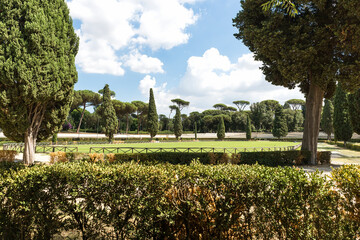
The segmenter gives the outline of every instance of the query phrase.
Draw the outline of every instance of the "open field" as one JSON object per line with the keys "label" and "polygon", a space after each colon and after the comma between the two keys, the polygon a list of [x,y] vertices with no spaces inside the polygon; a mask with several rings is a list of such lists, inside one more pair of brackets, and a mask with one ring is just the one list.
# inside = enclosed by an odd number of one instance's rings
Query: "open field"
{"label": "open field", "polygon": [[296,142],[291,142],[269,141],[200,141],[196,142],[193,142],[178,142],[140,143],[135,143],[113,144],[106,144],[78,145],[69,145],[69,147],[74,147],[74,146],[78,147],[78,151],[86,153],[90,151],[90,147],[107,147],[116,148],[120,147],[132,148],[267,148],[295,146],[300,143]]}

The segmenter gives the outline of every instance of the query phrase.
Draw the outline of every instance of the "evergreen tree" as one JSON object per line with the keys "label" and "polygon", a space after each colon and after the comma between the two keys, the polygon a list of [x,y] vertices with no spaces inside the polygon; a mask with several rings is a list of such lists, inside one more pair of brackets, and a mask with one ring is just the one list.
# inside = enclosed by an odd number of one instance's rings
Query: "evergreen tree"
{"label": "evergreen tree", "polygon": [[218,126],[217,134],[217,138],[220,140],[224,140],[225,136],[225,126],[223,117],[221,115],[220,120]]}
{"label": "evergreen tree", "polygon": [[349,95],[349,107],[350,117],[353,129],[353,131],[357,133],[358,134],[360,134],[360,89],[354,93]]}
{"label": "evergreen tree", "polygon": [[334,103],[334,114],[333,123],[335,139],[338,141],[342,141],[346,144],[347,141],[351,139],[353,132],[353,130],[351,125],[348,104],[348,100],[346,92],[343,90],[341,84],[338,84],[337,88],[336,89]]}
{"label": "evergreen tree", "polygon": [[249,115],[247,115],[246,126],[246,138],[247,140],[251,140],[251,134],[252,130],[251,129],[251,120]]}
{"label": "evergreen tree", "polygon": [[174,122],[174,133],[176,137],[177,141],[182,134],[183,130],[183,128],[181,118],[181,114],[179,108],[177,108],[176,111]]}
{"label": "evergreen tree", "polygon": [[195,121],[194,126],[195,140],[197,140],[197,124]]}
{"label": "evergreen tree", "polygon": [[112,142],[114,138],[114,134],[117,132],[118,126],[118,121],[115,110],[112,103],[110,90],[108,84],[106,84],[104,88],[103,95],[103,104],[102,102],[100,113],[101,111],[102,121],[103,131],[108,138],[110,143],[111,142]]}
{"label": "evergreen tree", "polygon": [[327,135],[327,139],[330,140],[331,140],[331,135],[334,131],[333,124],[333,120],[334,108],[332,103],[331,100],[327,99],[325,99],[325,104],[323,110],[321,122],[321,126],[323,130]]}
{"label": "evergreen tree", "polygon": [[33,164],[36,142],[46,139],[60,130],[69,112],[73,94],[73,87],[77,80],[77,73],[74,60],[78,50],[78,38],[74,31],[66,1],[62,0],[51,0],[47,1],[33,0],[24,0],[20,1],[2,0],[0,5],[0,127],[8,138],[13,141],[25,143],[23,158],[25,164]]}
{"label": "evergreen tree", "polygon": [[155,102],[153,91],[152,87],[151,89],[150,87],[149,105],[148,116],[147,125],[147,129],[150,134],[151,140],[152,140],[155,135],[156,137],[156,135],[158,131],[158,117]]}
{"label": "evergreen tree", "polygon": [[272,133],[274,137],[280,138],[283,137],[287,136],[288,132],[288,129],[286,119],[284,115],[282,107],[277,107],[275,111],[275,116]]}

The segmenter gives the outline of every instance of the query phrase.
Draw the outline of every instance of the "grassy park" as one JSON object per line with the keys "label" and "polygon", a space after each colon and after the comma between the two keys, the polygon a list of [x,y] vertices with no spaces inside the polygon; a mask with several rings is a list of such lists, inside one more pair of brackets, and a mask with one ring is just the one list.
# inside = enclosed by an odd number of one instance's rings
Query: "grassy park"
{"label": "grassy park", "polygon": [[197,142],[176,142],[140,143],[134,143],[112,144],[88,144],[84,145],[80,144],[74,145],[66,145],[69,147],[74,147],[74,146],[78,147],[78,152],[88,153],[91,147],[104,147],[119,148],[117,147],[124,148],[264,148],[285,147],[294,146],[298,144],[297,142],[267,141],[199,141]]}

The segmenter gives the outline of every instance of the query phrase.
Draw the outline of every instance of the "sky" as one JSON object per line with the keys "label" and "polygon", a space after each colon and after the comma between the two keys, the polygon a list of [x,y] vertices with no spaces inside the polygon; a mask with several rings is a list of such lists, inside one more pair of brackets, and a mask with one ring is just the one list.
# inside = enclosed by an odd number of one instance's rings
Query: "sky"
{"label": "sky", "polygon": [[270,99],[278,100],[282,104],[287,100],[295,98],[304,99],[298,89],[290,90],[280,86],[274,86],[267,82],[260,69],[262,63],[254,60],[253,55],[244,44],[232,35],[238,30],[232,26],[232,20],[240,9],[240,0],[78,0],[67,0],[75,30],[80,38],[79,52],[76,57],[76,63],[78,74],[78,81],[75,86],[75,90],[89,89],[96,92],[107,84],[116,94],[115,98],[124,102],[130,102],[136,100],[148,102],[150,88],[153,88],[158,114],[168,114],[172,99],[179,98],[190,102],[189,108],[183,109],[183,113],[212,109],[213,104],[220,103],[235,107],[232,102],[238,100],[246,100],[252,103]]}

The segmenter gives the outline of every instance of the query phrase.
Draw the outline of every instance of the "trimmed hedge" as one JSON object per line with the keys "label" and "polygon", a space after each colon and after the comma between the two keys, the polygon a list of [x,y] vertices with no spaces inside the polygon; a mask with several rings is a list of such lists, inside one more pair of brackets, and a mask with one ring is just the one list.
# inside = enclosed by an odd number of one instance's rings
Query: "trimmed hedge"
{"label": "trimmed hedge", "polygon": [[343,142],[327,141],[327,143],[339,146],[340,147],[341,147],[357,151],[360,151],[360,144],[358,143],[353,143],[347,142],[345,147],[345,144]]}
{"label": "trimmed hedge", "polygon": [[[96,164],[83,162],[28,167],[20,170],[8,170],[12,173],[0,177],[0,239],[52,239],[58,237],[61,232],[68,231],[82,239],[327,239],[357,239],[360,235],[360,222],[354,213],[359,213],[359,206],[352,201],[358,197],[360,168],[352,166],[336,170],[337,174],[334,180],[328,180],[319,173],[308,174],[295,168],[270,168],[257,165],[251,166],[220,165],[210,166],[193,163],[188,166],[167,164],[152,166],[139,165],[135,163],[115,164]],[[348,181],[348,176],[355,176],[352,181]]]}
{"label": "trimmed hedge", "polygon": [[[241,164],[257,164],[268,166],[281,166],[302,165],[310,163],[310,152],[306,151],[293,151],[284,151],[262,152],[246,152],[234,154],[218,153],[182,153],[170,152],[127,154],[113,154],[112,162],[113,161],[121,163],[132,161],[140,162],[144,164],[164,163],[179,164],[190,164],[192,160],[196,159],[198,161],[203,164],[220,164],[224,163]],[[330,163],[331,157],[331,152],[318,152],[318,163],[321,164]],[[67,153],[68,159],[71,161],[82,158],[89,159],[86,154],[72,153]]]}
{"label": "trimmed hedge", "polygon": [[13,162],[17,153],[17,151],[9,150],[0,150],[0,162],[5,161],[9,162]]}

